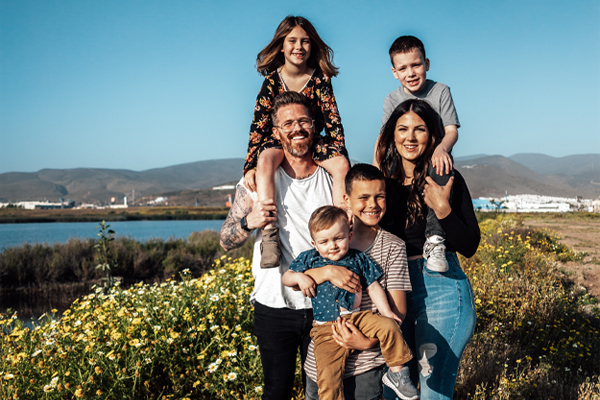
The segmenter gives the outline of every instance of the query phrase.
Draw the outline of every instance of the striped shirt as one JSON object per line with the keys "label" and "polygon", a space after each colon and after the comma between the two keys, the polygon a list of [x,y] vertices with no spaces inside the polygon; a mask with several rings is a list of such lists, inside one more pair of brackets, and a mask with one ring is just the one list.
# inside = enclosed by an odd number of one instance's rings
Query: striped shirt
{"label": "striped shirt", "polygon": [[[371,245],[365,252],[370,258],[380,266],[385,274],[378,280],[382,288],[386,291],[394,290],[411,291],[411,287],[408,268],[405,243],[398,237],[380,228],[375,239]],[[359,375],[381,365],[385,364],[385,361],[378,345],[370,350],[351,352],[346,362],[344,378]],[[311,340],[304,366],[305,372],[313,381],[317,381],[316,361],[314,355],[314,344]],[[375,307],[364,287],[362,293],[361,310],[377,310]]]}

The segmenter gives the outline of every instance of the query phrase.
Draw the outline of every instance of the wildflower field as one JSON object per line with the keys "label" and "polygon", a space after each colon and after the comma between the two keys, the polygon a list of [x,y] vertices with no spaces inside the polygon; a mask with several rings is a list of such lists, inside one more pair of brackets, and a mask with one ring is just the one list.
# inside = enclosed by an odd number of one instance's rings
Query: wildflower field
{"label": "wildflower field", "polygon": [[[249,260],[222,257],[214,261],[214,268],[196,280],[185,270],[179,279],[157,284],[138,284],[126,290],[119,288],[99,289],[77,301],[58,319],[46,314],[31,328],[25,328],[15,315],[0,315],[0,399],[259,399],[262,391],[262,373],[257,345],[252,334],[252,310],[247,301],[253,285]],[[476,256],[460,260],[473,285],[478,315],[476,332],[462,360],[455,393],[456,399],[600,399],[600,316],[597,300],[581,288],[563,279],[556,266],[558,261],[577,260],[582,255],[561,244],[552,232],[524,229],[516,218],[501,216],[481,222],[482,242]]]}

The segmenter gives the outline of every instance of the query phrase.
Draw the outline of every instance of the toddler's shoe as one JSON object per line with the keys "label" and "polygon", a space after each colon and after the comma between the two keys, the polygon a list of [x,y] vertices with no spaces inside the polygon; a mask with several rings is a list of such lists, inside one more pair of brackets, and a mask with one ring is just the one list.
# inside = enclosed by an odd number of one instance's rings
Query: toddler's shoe
{"label": "toddler's shoe", "polygon": [[280,266],[281,247],[278,228],[274,228],[272,229],[262,229],[262,239],[260,247],[261,257],[260,268],[274,268]]}
{"label": "toddler's shoe", "polygon": [[385,373],[382,379],[383,383],[394,391],[399,398],[405,400],[415,400],[419,398],[417,389],[415,388],[410,379],[408,366],[404,366],[400,371],[396,373],[389,370]]}
{"label": "toddler's shoe", "polygon": [[436,272],[445,272],[449,269],[448,263],[445,256],[445,252],[446,248],[444,244],[445,239],[438,235],[433,235],[430,237],[428,237],[424,245],[423,256],[427,261],[426,267],[430,270]]}

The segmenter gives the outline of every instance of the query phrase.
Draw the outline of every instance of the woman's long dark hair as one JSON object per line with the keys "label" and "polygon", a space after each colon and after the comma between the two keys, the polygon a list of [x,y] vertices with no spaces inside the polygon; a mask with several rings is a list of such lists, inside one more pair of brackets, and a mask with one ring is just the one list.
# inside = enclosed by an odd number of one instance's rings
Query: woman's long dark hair
{"label": "woman's long dark hair", "polygon": [[398,105],[380,131],[376,152],[376,159],[379,163],[379,167],[386,177],[398,180],[402,185],[406,176],[401,159],[395,144],[395,137],[396,125],[399,118],[411,111],[418,115],[425,123],[430,134],[425,152],[417,161],[414,172],[413,182],[407,202],[407,227],[413,226],[416,221],[424,216],[425,204],[422,196],[428,169],[434,149],[441,139],[443,131],[441,120],[438,114],[426,101],[418,99],[409,99]]}
{"label": "woman's long dark hair", "polygon": [[256,65],[257,70],[261,75],[265,76],[274,71],[285,63],[284,55],[281,51],[286,36],[297,26],[301,27],[307,34],[311,41],[311,53],[306,64],[311,68],[319,69],[329,77],[335,77],[338,73],[338,69],[333,63],[333,51],[321,38],[312,24],[306,19],[302,17],[289,15],[279,25],[270,43],[257,54]]}

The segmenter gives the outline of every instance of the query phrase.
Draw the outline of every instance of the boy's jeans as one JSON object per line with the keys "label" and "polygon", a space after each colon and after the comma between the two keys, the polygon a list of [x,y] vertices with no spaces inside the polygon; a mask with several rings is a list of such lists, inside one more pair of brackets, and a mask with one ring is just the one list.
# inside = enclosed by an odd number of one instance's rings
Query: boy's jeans
{"label": "boy's jeans", "polygon": [[[415,357],[406,364],[410,367],[411,378],[415,386],[420,382],[420,395],[422,400],[443,399],[452,400],[459,363],[466,345],[472,336],[476,323],[476,313],[471,285],[459,264],[456,254],[452,252],[445,252],[449,267],[448,271],[441,273],[431,271],[427,268],[426,260],[422,258],[408,261],[412,292],[407,293],[408,313],[401,327],[405,338]],[[384,398],[390,400],[397,399],[395,393],[384,385]]]}
{"label": "boy's jeans", "polygon": [[[428,209],[426,220],[425,238],[428,238],[434,235],[438,235],[445,239],[446,237],[445,233],[442,228],[437,218],[435,213],[432,209]],[[450,174],[445,174],[441,175],[437,174],[436,170],[430,163],[428,171],[428,174],[438,185],[443,186],[447,184],[450,177],[454,175],[454,171],[451,170]],[[451,202],[452,198],[452,190],[451,192],[449,201]],[[452,160],[453,162],[452,156],[450,156]]]}

